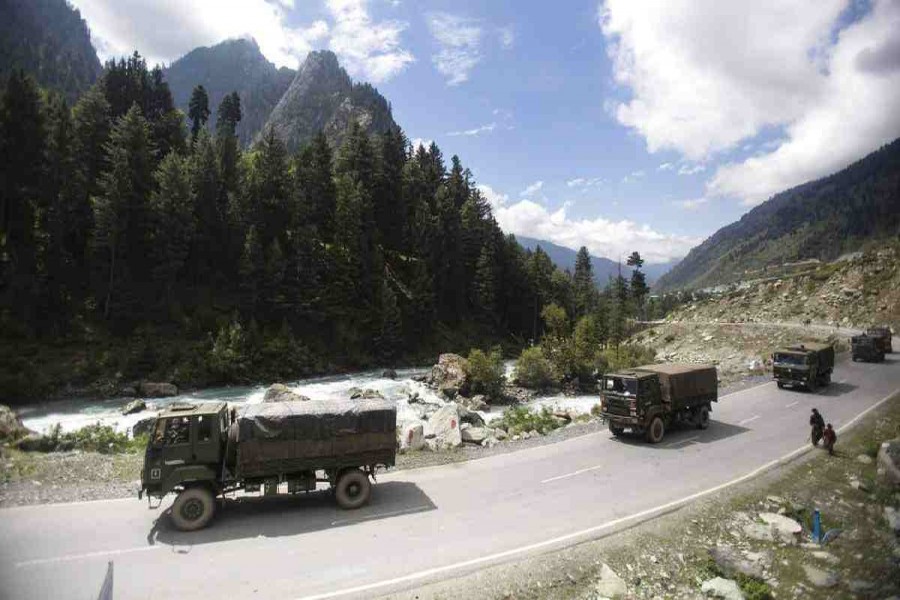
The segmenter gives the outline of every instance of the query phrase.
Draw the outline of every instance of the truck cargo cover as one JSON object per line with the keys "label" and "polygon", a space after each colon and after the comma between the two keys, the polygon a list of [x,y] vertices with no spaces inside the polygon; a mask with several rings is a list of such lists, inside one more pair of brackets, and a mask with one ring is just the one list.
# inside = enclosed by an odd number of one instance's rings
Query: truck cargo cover
{"label": "truck cargo cover", "polygon": [[699,399],[712,396],[711,400],[716,400],[718,381],[716,367],[712,365],[696,364],[663,363],[636,367],[635,371],[646,371],[657,373],[659,377],[661,392],[664,400],[677,403]]}
{"label": "truck cargo cover", "polygon": [[370,433],[389,433],[393,436],[396,429],[396,404],[392,401],[381,399],[361,399],[357,400],[318,400],[265,403],[246,405],[238,414],[239,442],[255,440],[261,441],[324,440],[339,436]]}

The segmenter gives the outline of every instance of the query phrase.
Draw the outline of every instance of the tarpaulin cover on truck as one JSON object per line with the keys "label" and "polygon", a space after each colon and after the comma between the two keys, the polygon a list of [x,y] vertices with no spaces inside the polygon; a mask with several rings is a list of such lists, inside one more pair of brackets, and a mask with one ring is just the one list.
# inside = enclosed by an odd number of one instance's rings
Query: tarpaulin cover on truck
{"label": "tarpaulin cover on truck", "polygon": [[717,400],[717,389],[718,381],[716,367],[711,365],[684,364],[672,363],[661,363],[663,364],[646,365],[634,368],[638,371],[648,371],[658,374],[662,398],[667,402],[672,402],[678,406],[688,406]]}
{"label": "tarpaulin cover on truck", "polygon": [[291,466],[298,467],[306,460],[320,468],[340,463],[348,457],[354,457],[361,464],[393,464],[396,447],[396,406],[394,402],[382,399],[360,399],[356,400],[316,400],[266,403],[247,405],[240,412],[237,419],[238,462],[245,473],[283,470]]}

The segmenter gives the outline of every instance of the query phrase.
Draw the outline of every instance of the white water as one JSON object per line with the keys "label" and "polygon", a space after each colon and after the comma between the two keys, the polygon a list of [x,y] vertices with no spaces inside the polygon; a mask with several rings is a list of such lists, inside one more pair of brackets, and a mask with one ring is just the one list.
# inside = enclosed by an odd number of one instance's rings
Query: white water
{"label": "white water", "polygon": [[[64,431],[72,431],[97,422],[115,427],[118,431],[128,431],[134,424],[173,402],[225,401],[238,406],[262,401],[267,385],[211,388],[170,398],[148,400],[148,410],[124,417],[119,411],[131,398],[61,400],[25,408],[18,412],[25,426],[35,431],[44,432],[58,423]],[[288,383],[292,390],[307,397],[319,399],[337,399],[348,398],[350,388],[373,389],[379,391],[384,397],[397,403],[398,423],[419,418],[418,411],[408,405],[408,397],[415,392],[425,402],[441,404],[445,401],[424,384],[414,381],[413,377],[427,373],[427,369],[397,369],[397,379],[382,378],[382,370],[342,375],[311,378]],[[543,396],[533,401],[535,407],[547,406],[587,413],[598,400],[597,395],[577,396]],[[480,413],[488,421],[501,416],[502,410]],[[505,365],[506,377],[511,378],[513,366],[511,361]]]}

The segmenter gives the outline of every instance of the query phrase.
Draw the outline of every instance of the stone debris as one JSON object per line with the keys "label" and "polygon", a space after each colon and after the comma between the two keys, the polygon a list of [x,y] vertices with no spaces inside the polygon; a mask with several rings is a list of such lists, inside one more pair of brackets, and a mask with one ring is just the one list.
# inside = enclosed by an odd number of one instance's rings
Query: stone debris
{"label": "stone debris", "polygon": [[599,597],[614,600],[625,598],[627,594],[627,585],[608,565],[604,564],[601,566],[600,578],[594,586],[594,593]]}
{"label": "stone debris", "polygon": [[803,565],[803,569],[807,579],[812,586],[823,588],[831,588],[837,586],[839,579],[835,573],[823,570],[817,567],[809,565]]}
{"label": "stone debris", "polygon": [[705,581],[701,586],[701,591],[706,597],[719,598],[725,600],[743,600],[745,596],[736,581],[719,577]]}

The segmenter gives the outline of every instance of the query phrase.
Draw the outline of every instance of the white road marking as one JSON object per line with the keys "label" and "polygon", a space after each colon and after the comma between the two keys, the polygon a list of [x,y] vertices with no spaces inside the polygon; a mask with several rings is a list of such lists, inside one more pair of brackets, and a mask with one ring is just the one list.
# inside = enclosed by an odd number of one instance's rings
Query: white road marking
{"label": "white road marking", "polygon": [[384,518],[406,514],[410,514],[430,510],[431,506],[424,505],[422,506],[383,513],[379,513],[354,519],[346,519],[333,521],[330,525],[335,526],[353,523],[358,523],[376,519]]}
{"label": "white road marking", "polygon": [[759,418],[759,415],[756,415],[752,417],[739,422],[737,426],[743,426]]}
{"label": "white road marking", "polygon": [[152,546],[146,546],[124,549],[92,552],[88,553],[62,556],[43,559],[36,559],[20,562],[15,564],[16,568],[39,565],[66,562],[90,558],[113,556],[132,553],[150,551],[166,548],[173,548],[169,546],[156,545]]}
{"label": "white road marking", "polygon": [[796,401],[791,403],[787,405],[786,404],[786,408],[790,408],[799,404],[799,401]]}
{"label": "white road marking", "polygon": [[586,468],[570,473],[558,476],[543,480],[539,483],[543,484],[571,477],[587,472],[599,469],[604,467],[607,465],[597,465],[590,467]]}
{"label": "white road marking", "polygon": [[698,439],[699,439],[700,435],[681,440],[671,442],[662,446],[663,447],[672,447],[678,445],[690,443]]}
{"label": "white road marking", "polygon": [[[789,462],[802,454],[814,450],[809,444],[800,447],[782,457],[769,462],[744,475],[730,481],[665,504],[578,531],[539,542],[489,555],[421,571],[390,579],[310,596],[301,597],[297,600],[321,600],[365,592],[404,583],[425,579],[429,577],[465,568],[484,564],[545,548],[612,528],[620,524],[672,510],[698,499],[747,481],[776,466]],[[896,395],[897,389],[883,399],[863,411],[837,430],[841,433],[852,426],[868,413],[878,408]]]}

